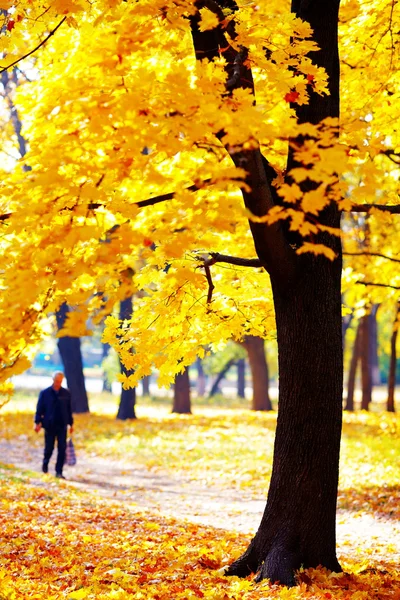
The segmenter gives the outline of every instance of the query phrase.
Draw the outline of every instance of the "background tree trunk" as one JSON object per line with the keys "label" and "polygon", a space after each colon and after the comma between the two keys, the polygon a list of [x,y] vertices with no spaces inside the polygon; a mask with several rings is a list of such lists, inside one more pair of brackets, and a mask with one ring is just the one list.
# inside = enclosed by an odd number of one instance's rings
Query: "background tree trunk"
{"label": "background tree trunk", "polygon": [[184,414],[191,414],[190,386],[189,373],[189,369],[187,366],[183,372],[176,375],[174,387],[174,398],[172,410],[173,413]]}
{"label": "background tree trunk", "polygon": [[196,361],[197,375],[197,395],[201,397],[205,396],[206,388],[206,376],[204,372],[202,361],[199,357]]}
{"label": "background tree trunk", "polygon": [[245,376],[246,362],[244,358],[237,360],[237,394],[239,398],[245,398]]}
{"label": "background tree trunk", "polygon": [[369,362],[371,370],[371,380],[372,386],[380,385],[381,381],[379,368],[378,349],[378,333],[377,314],[379,307],[379,303],[372,306],[371,312],[369,315],[369,329],[370,333],[369,356]]}
{"label": "background tree trunk", "polygon": [[149,375],[142,378],[142,390],[143,396],[150,396],[150,386],[151,376]]}
{"label": "background tree trunk", "polygon": [[264,340],[256,336],[245,336],[243,344],[247,352],[249,362],[252,376],[253,395],[252,400],[252,410],[263,411],[273,410],[269,395],[269,380],[268,367],[265,354]]}
{"label": "background tree trunk", "polygon": [[212,385],[209,395],[209,399],[210,398],[216,394],[219,390],[219,385],[231,367],[236,363],[236,359],[232,358],[227,362],[223,368],[218,374]]}
{"label": "background tree trunk", "polygon": [[[126,389],[122,388],[120,398],[120,402],[116,418],[120,420],[136,419],[135,409],[136,399],[136,389],[132,388]],[[119,316],[120,320],[130,319],[132,317],[133,305],[132,298],[131,296],[120,302],[120,312]],[[128,376],[132,375],[134,371],[126,368],[120,360],[120,366],[121,374]]]}
{"label": "background tree trunk", "polygon": [[390,363],[388,381],[388,390],[387,407],[387,411],[391,412],[395,412],[395,390],[396,378],[397,356],[396,347],[398,332],[399,321],[400,307],[400,301],[397,305],[396,315],[394,320],[391,338],[391,346]]}
{"label": "background tree trunk", "polygon": [[[75,337],[65,336],[58,338],[57,344],[63,365],[68,387],[71,393],[72,411],[75,413],[84,413],[89,412],[88,398],[85,386],[85,381],[83,371],[83,363],[82,358],[80,337]],[[56,314],[56,318],[58,331],[61,330],[65,322],[69,308],[67,304],[63,303]]]}
{"label": "background tree trunk", "polygon": [[354,411],[354,397],[357,366],[360,356],[361,334],[361,323],[359,323],[357,327],[356,336],[353,347],[353,350],[349,370],[348,376],[347,395],[345,410],[350,411]]}
{"label": "background tree trunk", "polygon": [[[103,374],[103,391],[112,392],[112,387],[110,382],[108,379],[107,375],[104,371]],[[104,360],[108,356],[111,346],[107,343],[103,343],[102,346],[102,360]]]}
{"label": "background tree trunk", "polygon": [[361,338],[360,345],[361,367],[362,398],[361,403],[361,410],[368,410],[372,399],[372,383],[370,357],[371,356],[370,347],[371,335],[370,328],[371,322],[368,315],[364,315],[361,320]]}

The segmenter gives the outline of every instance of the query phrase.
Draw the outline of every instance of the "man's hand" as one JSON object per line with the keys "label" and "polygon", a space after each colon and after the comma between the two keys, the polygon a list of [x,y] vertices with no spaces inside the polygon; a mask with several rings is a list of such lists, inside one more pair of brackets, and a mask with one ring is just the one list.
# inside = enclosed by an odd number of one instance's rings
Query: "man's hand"
{"label": "man's hand", "polygon": [[69,434],[72,435],[74,430],[72,425],[71,427],[70,425],[69,430]]}
{"label": "man's hand", "polygon": [[35,424],[34,428],[35,432],[39,433],[37,432],[39,432],[41,428],[41,424],[40,423],[36,423],[38,424]]}

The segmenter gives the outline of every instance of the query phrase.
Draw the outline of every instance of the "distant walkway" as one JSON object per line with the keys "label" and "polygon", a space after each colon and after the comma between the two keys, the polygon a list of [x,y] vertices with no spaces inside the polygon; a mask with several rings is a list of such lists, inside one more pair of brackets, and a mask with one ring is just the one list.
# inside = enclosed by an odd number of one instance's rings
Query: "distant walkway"
{"label": "distant walkway", "polygon": [[[67,479],[66,485],[101,497],[120,501],[133,511],[144,510],[154,514],[173,517],[229,530],[253,533],[257,530],[265,505],[265,498],[254,499],[248,492],[216,487],[209,487],[169,473],[149,470],[142,466],[134,465],[134,456],[131,462],[115,462],[96,456],[89,456],[80,451],[76,467],[66,467],[65,472]],[[369,514],[352,513],[344,510],[339,510],[337,527],[339,555],[345,560],[347,556],[372,559],[378,562],[400,564],[400,525],[398,521],[377,518]],[[0,441],[0,450],[1,464],[11,464],[20,469],[33,471],[35,475],[29,480],[36,485],[54,487],[56,480],[50,476],[42,476],[40,471],[42,455],[42,449],[27,447],[24,439],[19,438],[12,442]],[[54,456],[50,465],[50,472],[54,467]]]}

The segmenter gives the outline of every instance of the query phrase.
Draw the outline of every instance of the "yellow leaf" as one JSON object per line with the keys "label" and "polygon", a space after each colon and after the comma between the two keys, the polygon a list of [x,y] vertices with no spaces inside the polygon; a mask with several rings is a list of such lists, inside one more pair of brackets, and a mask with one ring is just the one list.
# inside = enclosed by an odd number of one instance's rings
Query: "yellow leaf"
{"label": "yellow leaf", "polygon": [[199,23],[199,27],[200,31],[204,31],[212,29],[219,25],[219,20],[216,14],[210,10],[206,8],[200,9],[201,19]]}
{"label": "yellow leaf", "polygon": [[91,591],[83,588],[68,594],[68,600],[81,600],[87,597],[90,592]]}

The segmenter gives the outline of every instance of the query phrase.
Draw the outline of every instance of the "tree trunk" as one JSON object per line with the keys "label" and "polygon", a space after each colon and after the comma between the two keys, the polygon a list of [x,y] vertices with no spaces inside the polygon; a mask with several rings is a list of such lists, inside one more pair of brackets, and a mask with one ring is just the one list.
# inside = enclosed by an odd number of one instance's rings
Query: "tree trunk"
{"label": "tree trunk", "polygon": [[380,385],[381,381],[379,368],[378,349],[378,338],[377,317],[377,313],[379,308],[379,304],[374,304],[369,315],[370,344],[369,345],[369,362],[371,370],[371,380],[372,386]]}
{"label": "tree trunk", "polygon": [[[280,241],[279,232],[251,225],[258,257],[266,264],[270,273],[274,299],[277,330],[279,377],[279,404],[272,473],[266,508],[259,528],[245,553],[230,567],[227,574],[243,576],[258,572],[257,580],[265,578],[287,585],[295,585],[294,572],[302,566],[306,568],[321,565],[333,571],[342,571],[336,556],[336,507],[342,415],[343,370],[341,302],[341,244],[339,239],[326,233],[316,235],[314,239],[334,250],[336,258],[332,260],[303,254],[296,263],[294,280],[289,255],[284,248],[269,248],[269,240]],[[312,54],[313,60],[328,72],[330,95],[318,96],[311,90],[309,104],[295,107],[299,121],[317,123],[326,117],[339,117],[339,66],[337,33],[339,0],[327,0],[320,2],[293,0],[292,9],[297,16],[310,23],[319,51]],[[340,228],[340,214],[334,202],[320,214],[320,221],[331,227]],[[257,210],[257,200],[243,192],[246,204]],[[290,151],[288,170],[296,164]],[[270,202],[266,193],[264,205]],[[274,261],[278,252],[279,262]]]}
{"label": "tree trunk", "polygon": [[350,411],[354,411],[354,396],[357,366],[360,357],[361,331],[361,321],[357,327],[356,337],[354,342],[352,355],[350,364],[348,377],[347,396],[345,410]]}
{"label": "tree trunk", "polygon": [[252,376],[253,393],[252,404],[252,410],[261,411],[267,411],[272,410],[272,406],[269,395],[269,380],[268,367],[265,355],[264,340],[256,336],[246,336],[244,340],[243,344],[247,352]]}
{"label": "tree trunk", "polygon": [[[85,381],[83,371],[83,363],[82,359],[80,337],[75,338],[68,336],[58,338],[57,344],[63,365],[68,387],[71,393],[72,413],[84,413],[89,412],[88,398],[85,386]],[[69,308],[67,304],[63,303],[56,314],[57,326],[60,332],[65,322]]]}
{"label": "tree trunk", "polygon": [[149,375],[142,378],[142,390],[143,396],[149,396],[150,394],[150,382],[151,376]]}
{"label": "tree trunk", "polygon": [[230,359],[225,365],[221,371],[218,374],[215,380],[212,385],[209,395],[210,398],[215,395],[218,391],[219,389],[219,385],[229,370],[235,363],[235,359]]}
{"label": "tree trunk", "polygon": [[206,388],[206,376],[203,369],[202,360],[198,357],[196,361],[197,373],[197,395],[201,397],[205,396]]}
{"label": "tree trunk", "polygon": [[[107,375],[103,370],[103,391],[111,392],[112,391],[112,387],[110,382],[108,379]],[[102,360],[103,360],[108,356],[110,348],[111,348],[110,344],[106,343],[105,343],[103,344],[102,345]]]}
{"label": "tree trunk", "polygon": [[294,585],[294,571],[302,565],[307,568],[322,565],[334,571],[341,571],[335,552],[335,521],[342,411],[342,354],[340,290],[341,262],[338,258],[332,263],[324,258],[307,258],[303,279],[292,293],[285,297],[274,291],[279,355],[279,409],[274,452],[273,469],[266,508],[258,531],[244,555],[230,567],[228,574],[243,576],[259,571],[259,579],[265,577],[289,585]]}
{"label": "tree trunk", "polygon": [[189,371],[188,367],[181,373],[176,375],[174,387],[174,398],[172,410],[173,413],[184,414],[191,414],[190,386],[189,375]]}
{"label": "tree trunk", "polygon": [[239,398],[245,398],[245,372],[246,362],[244,358],[238,360],[237,365],[237,394]]}
{"label": "tree trunk", "polygon": [[391,412],[395,412],[395,401],[394,403],[395,395],[396,373],[397,361],[397,357],[396,346],[398,331],[399,321],[400,305],[399,301],[397,308],[392,330],[391,343],[390,365],[389,369],[388,386],[387,411]]}
{"label": "tree trunk", "polygon": [[[136,389],[132,388],[126,389],[122,388],[120,397],[120,401],[118,411],[116,418],[120,420],[136,419],[135,409],[136,399]],[[120,312],[119,316],[120,320],[131,319],[133,307],[132,298],[131,296],[120,302]],[[133,371],[125,367],[120,360],[120,366],[121,374],[128,376],[132,375]]]}
{"label": "tree trunk", "polygon": [[362,399],[361,404],[361,410],[369,410],[369,405],[372,399],[372,383],[370,359],[370,322],[369,315],[364,315],[361,320],[361,340],[360,344],[361,366]]}

